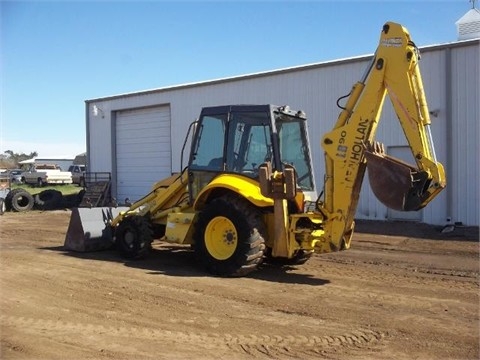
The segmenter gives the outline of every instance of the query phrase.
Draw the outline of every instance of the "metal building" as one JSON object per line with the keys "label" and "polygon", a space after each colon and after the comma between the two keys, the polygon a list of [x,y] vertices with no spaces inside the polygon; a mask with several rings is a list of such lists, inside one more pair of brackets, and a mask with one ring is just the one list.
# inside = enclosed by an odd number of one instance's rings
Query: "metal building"
{"label": "metal building", "polygon": [[[137,200],[148,192],[155,181],[181,170],[181,150],[189,124],[196,119],[202,107],[229,104],[265,104],[288,105],[293,109],[305,111],[309,120],[309,132],[315,169],[317,192],[322,190],[324,161],[320,140],[323,134],[332,128],[340,111],[336,105],[337,99],[349,92],[353,84],[360,79],[372,56],[362,56],[260,73],[86,100],[87,147],[89,171],[111,171],[113,196],[119,199]],[[441,225],[451,222],[460,222],[466,225],[479,225],[479,120],[480,38],[420,48],[422,59],[420,64],[431,115],[433,136],[438,159],[446,167],[448,186],[427,208],[417,212],[402,213],[389,210],[375,198],[366,180],[363,187],[356,217],[362,219],[406,219]],[[385,143],[390,154],[408,160],[411,156],[395,114],[387,100],[377,134],[377,140]]]}

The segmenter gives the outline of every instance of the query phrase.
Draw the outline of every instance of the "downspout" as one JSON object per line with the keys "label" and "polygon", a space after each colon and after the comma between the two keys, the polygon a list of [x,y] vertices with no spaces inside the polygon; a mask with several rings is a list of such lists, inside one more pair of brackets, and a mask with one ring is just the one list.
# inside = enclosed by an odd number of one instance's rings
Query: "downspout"
{"label": "downspout", "polygon": [[90,150],[89,152],[90,146],[90,131],[89,133],[90,127],[90,123],[89,125],[90,119],[90,114],[89,107],[90,109],[89,102],[85,100],[85,112],[86,132],[86,171],[89,172],[90,170],[91,159],[90,158]]}
{"label": "downspout", "polygon": [[452,219],[453,211],[453,189],[455,188],[453,172],[453,151],[454,153],[453,144],[454,133],[453,118],[453,112],[452,99],[453,95],[452,82],[452,59],[451,48],[447,46],[446,51],[445,72],[446,92],[446,133],[446,175],[448,183],[447,190],[446,216],[447,223],[453,223],[456,221]]}
{"label": "downspout", "polygon": [[111,195],[114,199],[118,197],[117,190],[117,148],[116,144],[117,140],[116,134],[117,122],[117,111],[110,111],[110,123],[111,145]]}

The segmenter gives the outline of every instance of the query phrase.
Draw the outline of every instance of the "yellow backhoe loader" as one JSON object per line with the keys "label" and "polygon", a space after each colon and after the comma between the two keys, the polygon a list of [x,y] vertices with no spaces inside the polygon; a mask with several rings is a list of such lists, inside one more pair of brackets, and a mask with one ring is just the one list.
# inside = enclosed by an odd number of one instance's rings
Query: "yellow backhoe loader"
{"label": "yellow backhoe loader", "polygon": [[[67,248],[88,250],[100,245],[99,239],[108,246],[115,245],[125,258],[140,258],[148,252],[154,239],[174,243],[191,245],[200,264],[210,273],[221,276],[243,276],[257,269],[263,261],[297,264],[305,263],[312,254],[343,250],[350,248],[354,225],[354,218],[366,167],[375,196],[388,207],[404,211],[416,211],[427,205],[446,185],[444,168],[436,159],[430,128],[430,120],[419,68],[419,52],[406,29],[399,24],[388,22],[383,27],[378,48],[362,79],[354,85],[333,129],[322,137],[321,144],[325,153],[325,169],[324,188],[320,197],[316,196],[305,112],[292,110],[287,106],[261,105],[234,105],[203,108],[199,118],[189,128],[182,152],[182,158],[188,139],[192,142],[188,164],[182,172],[155,183],[150,193],[127,208],[81,209],[92,213],[72,216],[65,243]],[[375,135],[383,104],[387,94],[392,103],[417,164],[408,164],[386,155],[382,145],[375,142]],[[104,229],[88,229],[88,222],[94,217],[103,218]]]}

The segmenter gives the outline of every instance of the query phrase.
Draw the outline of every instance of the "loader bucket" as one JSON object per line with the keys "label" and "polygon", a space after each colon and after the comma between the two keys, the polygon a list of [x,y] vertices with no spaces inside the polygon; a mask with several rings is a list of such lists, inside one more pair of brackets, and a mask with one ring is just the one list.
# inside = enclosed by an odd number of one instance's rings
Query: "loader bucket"
{"label": "loader bucket", "polygon": [[100,207],[96,208],[73,208],[64,244],[65,249],[81,252],[95,251],[109,249],[113,244],[113,235],[110,226],[106,225],[108,219],[117,215],[122,211],[126,211],[129,207],[108,208],[110,207]]}
{"label": "loader bucket", "polygon": [[398,159],[389,156],[383,153],[365,151],[369,179],[372,190],[379,201],[389,208],[400,211],[415,211],[420,210],[423,206],[424,194],[429,181],[427,173],[419,170],[408,164]]}

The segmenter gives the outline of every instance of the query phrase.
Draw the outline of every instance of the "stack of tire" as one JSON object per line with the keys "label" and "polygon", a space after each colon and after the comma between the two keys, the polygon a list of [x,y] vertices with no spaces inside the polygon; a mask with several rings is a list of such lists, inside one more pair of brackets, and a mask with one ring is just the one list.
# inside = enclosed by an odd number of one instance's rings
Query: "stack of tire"
{"label": "stack of tire", "polygon": [[[19,212],[28,211],[33,209],[44,210],[53,210],[73,207],[77,207],[80,203],[82,199],[84,191],[82,191],[78,194],[69,195],[65,196],[59,191],[52,189],[45,190],[35,195],[32,195],[24,189],[14,189],[8,193],[4,201],[4,204],[0,204],[3,210],[9,210]],[[4,213],[3,212],[0,208],[0,213]]]}
{"label": "stack of tire", "polygon": [[11,210],[19,212],[31,210],[34,205],[34,199],[32,195],[23,189],[13,189],[6,195],[5,200],[5,207],[6,211]]}

